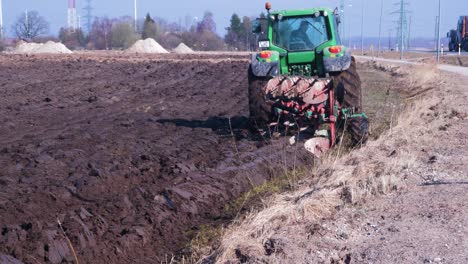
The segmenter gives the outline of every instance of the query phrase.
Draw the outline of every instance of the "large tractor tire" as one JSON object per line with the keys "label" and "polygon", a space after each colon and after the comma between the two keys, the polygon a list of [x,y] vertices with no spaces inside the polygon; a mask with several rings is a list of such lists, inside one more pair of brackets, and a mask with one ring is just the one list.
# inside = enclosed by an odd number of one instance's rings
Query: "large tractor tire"
{"label": "large tractor tire", "polygon": [[[353,108],[355,113],[362,113],[362,102],[361,81],[357,71],[355,58],[353,56],[350,67],[346,70],[332,77],[336,99],[343,108]],[[363,117],[356,117],[348,119],[347,123],[347,130],[349,131],[353,145],[358,145],[363,143],[367,140],[369,132],[369,126],[368,119]]]}
{"label": "large tractor tire", "polygon": [[357,72],[355,59],[356,58],[352,57],[352,61],[350,67],[345,71],[333,76],[332,77],[333,84],[336,97],[337,100],[343,108],[354,108],[356,113],[362,112],[362,102],[361,85],[361,81],[359,76]]}
{"label": "large tractor tire", "polygon": [[252,71],[250,66],[248,71],[249,93],[249,104],[250,118],[254,126],[258,129],[262,128],[270,122],[271,114],[271,106],[267,103],[265,94],[264,89],[268,82],[269,78],[263,77],[259,77],[255,76]]}

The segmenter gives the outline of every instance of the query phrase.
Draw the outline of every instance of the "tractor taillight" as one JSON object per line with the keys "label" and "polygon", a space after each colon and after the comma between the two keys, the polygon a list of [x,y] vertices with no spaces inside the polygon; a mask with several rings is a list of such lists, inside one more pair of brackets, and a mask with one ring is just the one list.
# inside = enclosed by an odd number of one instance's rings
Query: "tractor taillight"
{"label": "tractor taillight", "polygon": [[260,58],[265,59],[270,58],[272,56],[272,52],[270,51],[261,51],[260,54]]}
{"label": "tractor taillight", "polygon": [[333,46],[329,48],[329,51],[332,53],[337,54],[341,52],[342,51],[341,46]]}

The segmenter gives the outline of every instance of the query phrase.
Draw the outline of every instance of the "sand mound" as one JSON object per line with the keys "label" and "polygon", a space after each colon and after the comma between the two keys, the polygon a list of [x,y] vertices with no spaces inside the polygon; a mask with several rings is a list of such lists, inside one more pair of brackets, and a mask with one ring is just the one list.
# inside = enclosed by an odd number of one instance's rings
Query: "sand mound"
{"label": "sand mound", "polygon": [[68,54],[73,53],[66,46],[61,43],[50,41],[49,41],[44,44],[36,43],[29,43],[23,42],[19,43],[16,48],[14,52],[14,53],[21,54],[38,54],[42,53],[63,54]]}
{"label": "sand mound", "polygon": [[184,43],[180,43],[173,51],[173,52],[178,53],[194,53],[194,51],[189,47],[185,44]]}
{"label": "sand mound", "polygon": [[154,40],[154,39],[149,38],[144,40],[139,40],[133,44],[130,48],[126,50],[126,52],[135,53],[168,53],[168,51],[164,49],[161,45]]}
{"label": "sand mound", "polygon": [[18,45],[15,50],[15,53],[25,54],[26,53],[33,53],[33,51],[37,50],[42,44],[33,43],[29,43],[23,42]]}

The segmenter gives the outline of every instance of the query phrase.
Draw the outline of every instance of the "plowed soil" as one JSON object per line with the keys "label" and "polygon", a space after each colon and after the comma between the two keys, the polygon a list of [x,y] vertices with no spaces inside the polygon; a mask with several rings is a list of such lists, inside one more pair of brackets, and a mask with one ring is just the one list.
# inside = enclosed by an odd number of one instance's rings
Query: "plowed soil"
{"label": "plowed soil", "polygon": [[[248,131],[247,78],[248,55],[164,55],[140,56],[90,54],[43,56],[1,55],[0,63],[0,263],[17,260],[29,263],[60,263],[73,261],[73,249],[81,263],[158,263],[184,246],[190,238],[189,234],[201,224],[222,218],[223,205],[243,192],[275,175],[278,170],[290,166],[295,158],[309,155],[290,155],[299,149],[280,144],[267,145],[261,140],[254,140]],[[294,165],[306,161],[294,160]]]}

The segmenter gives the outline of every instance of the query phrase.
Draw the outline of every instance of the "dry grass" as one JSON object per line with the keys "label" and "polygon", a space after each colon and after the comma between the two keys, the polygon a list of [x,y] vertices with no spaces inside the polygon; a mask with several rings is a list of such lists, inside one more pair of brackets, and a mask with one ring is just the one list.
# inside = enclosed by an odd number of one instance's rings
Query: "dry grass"
{"label": "dry grass", "polygon": [[[301,167],[294,170],[284,168],[286,172],[282,175],[274,178],[258,186],[252,186],[251,190],[243,194],[238,198],[224,206],[223,218],[230,219],[239,220],[244,213],[250,210],[259,210],[268,207],[269,198],[273,195],[293,190],[307,175],[305,168]],[[223,235],[226,230],[221,223],[217,223],[210,225],[200,225],[196,231],[191,231],[187,235],[193,238],[187,248],[190,252],[189,256],[184,256],[184,261],[178,256],[178,261],[182,263],[198,263],[193,260],[197,260],[211,253],[213,246],[219,245],[219,240]]]}
{"label": "dry grass", "polygon": [[[301,243],[307,243],[305,228],[333,215],[337,209],[349,206],[362,204],[378,195],[382,195],[405,186],[406,177],[419,162],[420,158],[415,150],[421,146],[414,144],[430,144],[430,138],[425,143],[421,135],[438,126],[440,117],[431,116],[428,107],[437,103],[438,99],[428,95],[428,91],[440,84],[438,71],[434,67],[412,68],[411,69],[374,65],[385,70],[401,76],[406,80],[404,88],[407,94],[411,96],[412,104],[394,120],[390,129],[379,138],[352,152],[341,157],[336,157],[336,152],[331,152],[311,173],[311,178],[296,191],[280,194],[270,198],[265,208],[248,214],[243,220],[231,226],[226,230],[221,242],[220,248],[215,252],[217,263],[238,263],[241,258],[250,262],[263,261],[270,263],[281,262],[281,257],[276,253],[266,254],[265,244],[273,237],[282,237],[290,243],[289,249],[294,250],[293,246]],[[306,252],[296,252],[299,260]],[[431,120],[430,126],[427,120]]]}

